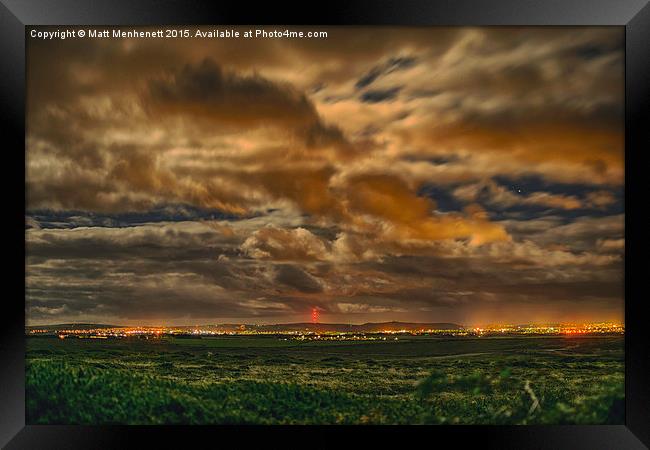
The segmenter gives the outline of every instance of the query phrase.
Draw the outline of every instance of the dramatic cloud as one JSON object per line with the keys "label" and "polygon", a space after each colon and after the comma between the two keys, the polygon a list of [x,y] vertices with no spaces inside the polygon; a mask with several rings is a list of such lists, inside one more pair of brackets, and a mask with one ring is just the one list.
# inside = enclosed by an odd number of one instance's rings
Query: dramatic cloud
{"label": "dramatic cloud", "polygon": [[355,88],[360,89],[365,88],[371,84],[376,80],[383,75],[386,75],[398,70],[405,70],[415,65],[417,59],[410,57],[402,57],[400,58],[391,58],[383,64],[373,67],[369,72],[364,75],[355,83]]}
{"label": "dramatic cloud", "polygon": [[624,230],[623,31],[612,28],[364,28],[330,27],[327,39],[237,40],[204,39],[163,41],[144,39],[28,41],[26,167],[27,318],[31,322],[79,321],[173,323],[305,320],[314,306],[326,321],[419,320],[471,322],[594,319],[622,319]]}
{"label": "dramatic cloud", "polygon": [[272,226],[260,229],[247,238],[242,245],[242,249],[253,258],[280,260],[295,260],[299,261],[304,260],[308,261],[322,259],[326,257],[327,249],[323,241],[304,228],[298,228],[291,230],[279,229]]}
{"label": "dramatic cloud", "polygon": [[397,95],[401,89],[400,87],[395,87],[384,90],[369,90],[363,93],[360,97],[361,101],[368,103],[377,103],[394,99]]}
{"label": "dramatic cloud", "polygon": [[469,202],[473,202],[481,200],[494,206],[503,207],[507,208],[518,205],[537,205],[550,208],[571,210],[581,208],[585,205],[575,196],[553,194],[546,192],[534,192],[527,195],[519,195],[492,181],[487,181],[489,182],[467,185],[458,188],[452,193],[461,200]]}
{"label": "dramatic cloud", "polygon": [[274,83],[258,75],[247,76],[225,71],[212,59],[206,59],[197,65],[187,65],[167,78],[155,79],[150,82],[150,97],[155,111],[180,114],[188,118],[207,117],[212,125],[229,126],[241,128],[267,126],[272,125],[290,127],[310,127],[318,121],[316,109],[303,93],[298,92],[289,85]]}

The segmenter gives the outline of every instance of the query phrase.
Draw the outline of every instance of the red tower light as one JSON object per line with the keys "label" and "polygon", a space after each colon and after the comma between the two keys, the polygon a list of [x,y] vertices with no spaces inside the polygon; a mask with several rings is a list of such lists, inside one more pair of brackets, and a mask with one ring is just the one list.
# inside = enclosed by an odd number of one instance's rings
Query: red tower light
{"label": "red tower light", "polygon": [[313,307],[311,317],[311,322],[314,323],[318,323],[319,317],[319,313],[317,309]]}

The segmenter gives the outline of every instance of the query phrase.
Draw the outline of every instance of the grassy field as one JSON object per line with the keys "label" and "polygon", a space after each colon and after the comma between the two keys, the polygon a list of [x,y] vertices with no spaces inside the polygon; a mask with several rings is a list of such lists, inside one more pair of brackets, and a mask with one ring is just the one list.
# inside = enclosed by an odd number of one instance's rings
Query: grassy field
{"label": "grassy field", "polygon": [[229,337],[196,339],[116,340],[28,338],[26,391],[28,424],[371,424],[583,424],[624,423],[624,358],[622,337],[585,337],[443,338],[416,336],[390,341],[296,342],[270,337]]}

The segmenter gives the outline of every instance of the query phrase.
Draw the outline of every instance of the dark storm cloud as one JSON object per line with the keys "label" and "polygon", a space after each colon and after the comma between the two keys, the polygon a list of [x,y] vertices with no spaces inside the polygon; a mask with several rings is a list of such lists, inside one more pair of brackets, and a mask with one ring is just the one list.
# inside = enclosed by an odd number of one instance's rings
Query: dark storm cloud
{"label": "dark storm cloud", "polygon": [[378,103],[391,100],[397,96],[401,89],[401,87],[394,87],[389,89],[381,90],[369,90],[361,94],[360,98],[362,102],[369,103]]}
{"label": "dark storm cloud", "polygon": [[307,147],[312,148],[316,147],[339,146],[344,150],[350,152],[354,151],[352,145],[348,142],[340,128],[336,126],[323,124],[322,122],[318,121],[312,125],[298,133],[304,137]]}
{"label": "dark storm cloud", "polygon": [[57,228],[100,227],[119,228],[159,222],[171,222],[213,220],[237,220],[238,216],[214,209],[201,208],[186,204],[167,204],[165,205],[158,205],[149,210],[143,211],[123,212],[111,214],[105,213],[96,213],[80,210],[55,210],[39,209],[28,211],[28,218],[41,228]]}
{"label": "dark storm cloud", "polygon": [[[177,70],[169,70],[147,79],[147,94],[123,98],[117,96],[108,103],[83,105],[85,97],[71,95],[65,103],[40,108],[30,116],[30,141],[32,161],[55,156],[59,170],[66,170],[66,177],[53,177],[44,170],[28,167],[28,202],[32,207],[120,212],[127,210],[145,210],[155,208],[158,203],[188,203],[195,207],[216,208],[235,214],[250,214],[249,208],[259,201],[246,196],[236,183],[246,183],[249,174],[237,173],[229,180],[199,179],[197,169],[188,175],[180,168],[169,169],[160,165],[161,157],[178,145],[195,146],[197,140],[259,128],[264,131],[273,125],[280,133],[281,140],[291,141],[290,151],[299,155],[306,149],[315,151],[333,149],[345,157],[354,153],[356,149],[336,125],[323,122],[312,103],[305,94],[287,83],[275,82],[256,74],[248,75],[225,70],[210,58],[196,64],[188,64]],[[200,130],[190,129],[195,138],[179,137],[175,144],[165,140],[155,143],[143,135],[143,141],[132,143],[106,143],[106,136],[116,129],[124,129],[138,122],[145,135],[152,124],[171,117],[193,118],[185,126],[203,125]],[[257,159],[281,159],[285,154],[257,153]],[[303,143],[296,146],[296,137]]]}
{"label": "dark storm cloud", "polygon": [[477,306],[485,299],[505,304],[514,303],[551,303],[575,301],[588,306],[594,301],[609,300],[616,303],[622,298],[622,275],[618,269],[618,263],[612,262],[607,269],[599,269],[599,278],[589,274],[589,264],[584,267],[587,271],[563,267],[552,269],[537,267],[526,260],[502,262],[492,260],[487,267],[484,259],[472,258],[404,257],[385,259],[382,263],[371,264],[372,269],[399,276],[403,287],[392,293],[371,293],[368,295],[388,297],[399,300],[403,303],[424,304],[432,306],[459,305],[469,304]]}
{"label": "dark storm cloud", "polygon": [[323,289],[320,283],[312,276],[308,274],[298,266],[283,264],[277,267],[277,273],[275,277],[276,281],[296,289],[302,292],[313,293],[322,292]]}
{"label": "dark storm cloud", "polygon": [[156,112],[181,114],[185,117],[192,116],[199,120],[205,120],[209,127],[223,127],[248,128],[276,126],[286,130],[302,138],[308,148],[334,147],[346,153],[354,152],[354,148],[347,140],[340,128],[335,125],[324,123],[315,108],[304,92],[298,90],[288,83],[278,83],[265,78],[257,74],[245,75],[225,70],[212,59],[205,59],[200,64],[186,65],[170,77],[149,80],[149,104]]}
{"label": "dark storm cloud", "polygon": [[[552,107],[537,107],[509,105],[500,110],[495,108],[491,112],[476,110],[461,106],[454,113],[458,119],[445,125],[430,123],[429,131],[421,130],[447,150],[471,147],[480,147],[492,152],[512,154],[524,164],[535,164],[563,160],[568,163],[582,166],[582,174],[590,173],[591,177],[582,177],[581,182],[589,179],[600,182],[610,171],[617,174],[622,168],[623,141],[622,126],[623,112],[619,99],[609,103],[586,108],[579,105],[563,104]],[[524,153],[519,150],[524,147],[528,149]]]}
{"label": "dark storm cloud", "polygon": [[367,87],[380,77],[395,71],[407,69],[412,67],[416,64],[417,59],[413,57],[399,57],[395,58],[391,58],[383,64],[374,67],[364,75],[355,83],[355,88],[360,89]]}
{"label": "dark storm cloud", "polygon": [[624,236],[625,225],[624,220],[624,214],[602,217],[583,217],[577,218],[571,222],[548,228],[535,237],[536,241],[542,244],[570,245],[574,248],[581,250],[593,249],[598,241],[604,239],[622,239]]}
{"label": "dark storm cloud", "polygon": [[[267,292],[272,293],[277,289],[272,277],[276,271],[267,266],[234,259],[238,254],[227,244],[209,244],[207,235],[197,235],[198,240],[179,235],[173,236],[160,233],[132,244],[126,236],[111,239],[114,249],[110,249],[104,239],[75,238],[64,247],[59,240],[51,240],[46,234],[41,244],[28,246],[28,279],[27,306],[31,318],[37,320],[64,315],[68,317],[101,315],[130,320],[174,319],[185,317],[242,317],[260,313],[272,315],[288,308],[282,302],[272,299],[252,306],[246,303]],[[168,238],[180,244],[176,251],[164,243]],[[75,233],[67,230],[56,230],[60,233]],[[297,279],[298,286],[304,280]]]}
{"label": "dark storm cloud", "polygon": [[[27,246],[28,313],[33,320],[61,317],[109,316],[125,320],[218,317],[255,317],[261,314],[270,317],[304,312],[315,306],[336,315],[343,311],[354,314],[406,310],[413,311],[431,307],[475,307],[484,303],[548,305],[575,299],[576,304],[593,305],[606,300],[617,302],[622,280],[616,259],[600,262],[594,257],[582,257],[551,253],[524,252],[516,247],[451,257],[444,251],[438,256],[387,256],[377,261],[347,265],[324,263],[309,265],[244,258],[239,249],[242,239],[181,222],[160,227],[151,225],[137,227],[133,230],[104,228],[33,230]],[[594,226],[584,225],[562,231],[569,236],[588,235],[600,240],[607,251],[615,248],[617,232],[604,224]],[[294,235],[309,248],[312,244],[310,235],[304,230]],[[269,235],[273,239],[289,239],[294,233]],[[532,230],[543,234],[546,227],[540,226]]]}
{"label": "dark storm cloud", "polygon": [[67,230],[38,230],[38,237],[27,237],[26,252],[29,257],[35,257],[55,259],[120,259],[188,260],[200,258],[215,258],[222,253],[228,253],[236,248],[240,242],[235,238],[221,236],[208,228],[197,224],[191,231],[167,226],[130,227],[120,228],[79,228]]}
{"label": "dark storm cloud", "polygon": [[[187,291],[183,290],[172,290],[150,286],[128,287],[110,286],[98,292],[94,289],[60,288],[55,286],[49,288],[44,292],[29,290],[30,299],[27,303],[27,312],[33,320],[53,319],[59,315],[70,317],[108,316],[123,320],[160,320],[171,321],[185,318],[202,319],[216,317],[234,317],[249,316],[251,311],[242,300],[232,294],[228,297],[218,297],[206,290]],[[258,305],[256,309],[260,315],[273,315],[287,311],[280,305],[269,302],[265,305]],[[36,300],[39,295],[47,296],[47,300],[40,302]],[[179,294],[183,296],[183,301],[178,301]]]}
{"label": "dark storm cloud", "polygon": [[186,65],[169,79],[152,80],[149,85],[152,101],[157,102],[162,109],[207,115],[221,121],[253,126],[277,122],[293,125],[301,125],[313,123],[318,120],[315,108],[305,95],[295,90],[289,85],[279,85],[257,75],[244,76],[224,71],[214,60],[206,59],[197,65]]}
{"label": "dark storm cloud", "polygon": [[601,57],[606,54],[609,50],[605,47],[596,45],[586,45],[576,49],[576,55],[587,60],[590,60]]}

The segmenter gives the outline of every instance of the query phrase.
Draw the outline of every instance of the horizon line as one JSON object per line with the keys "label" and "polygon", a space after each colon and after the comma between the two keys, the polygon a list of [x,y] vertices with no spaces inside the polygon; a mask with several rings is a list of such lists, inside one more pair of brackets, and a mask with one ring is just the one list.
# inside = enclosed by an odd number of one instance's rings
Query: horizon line
{"label": "horizon line", "polygon": [[490,322],[479,325],[466,325],[451,321],[429,322],[421,322],[389,320],[391,321],[367,322],[358,323],[346,322],[312,322],[308,321],[290,322],[264,323],[259,324],[242,322],[232,322],[206,323],[190,325],[148,325],[140,324],[128,325],[93,322],[63,322],[33,325],[25,325],[26,328],[31,327],[41,327],[63,325],[98,325],[125,328],[141,327],[146,328],[200,327],[209,326],[238,325],[254,326],[258,327],[265,326],[292,325],[346,325],[351,326],[393,323],[399,323],[419,325],[442,324],[446,324],[457,325],[464,328],[497,325],[505,326],[510,325],[514,326],[525,325],[584,325],[604,323],[609,323],[624,326],[625,321],[604,320],[582,321],[557,321],[521,322],[517,323],[513,322],[506,322],[502,323],[494,322]]}

